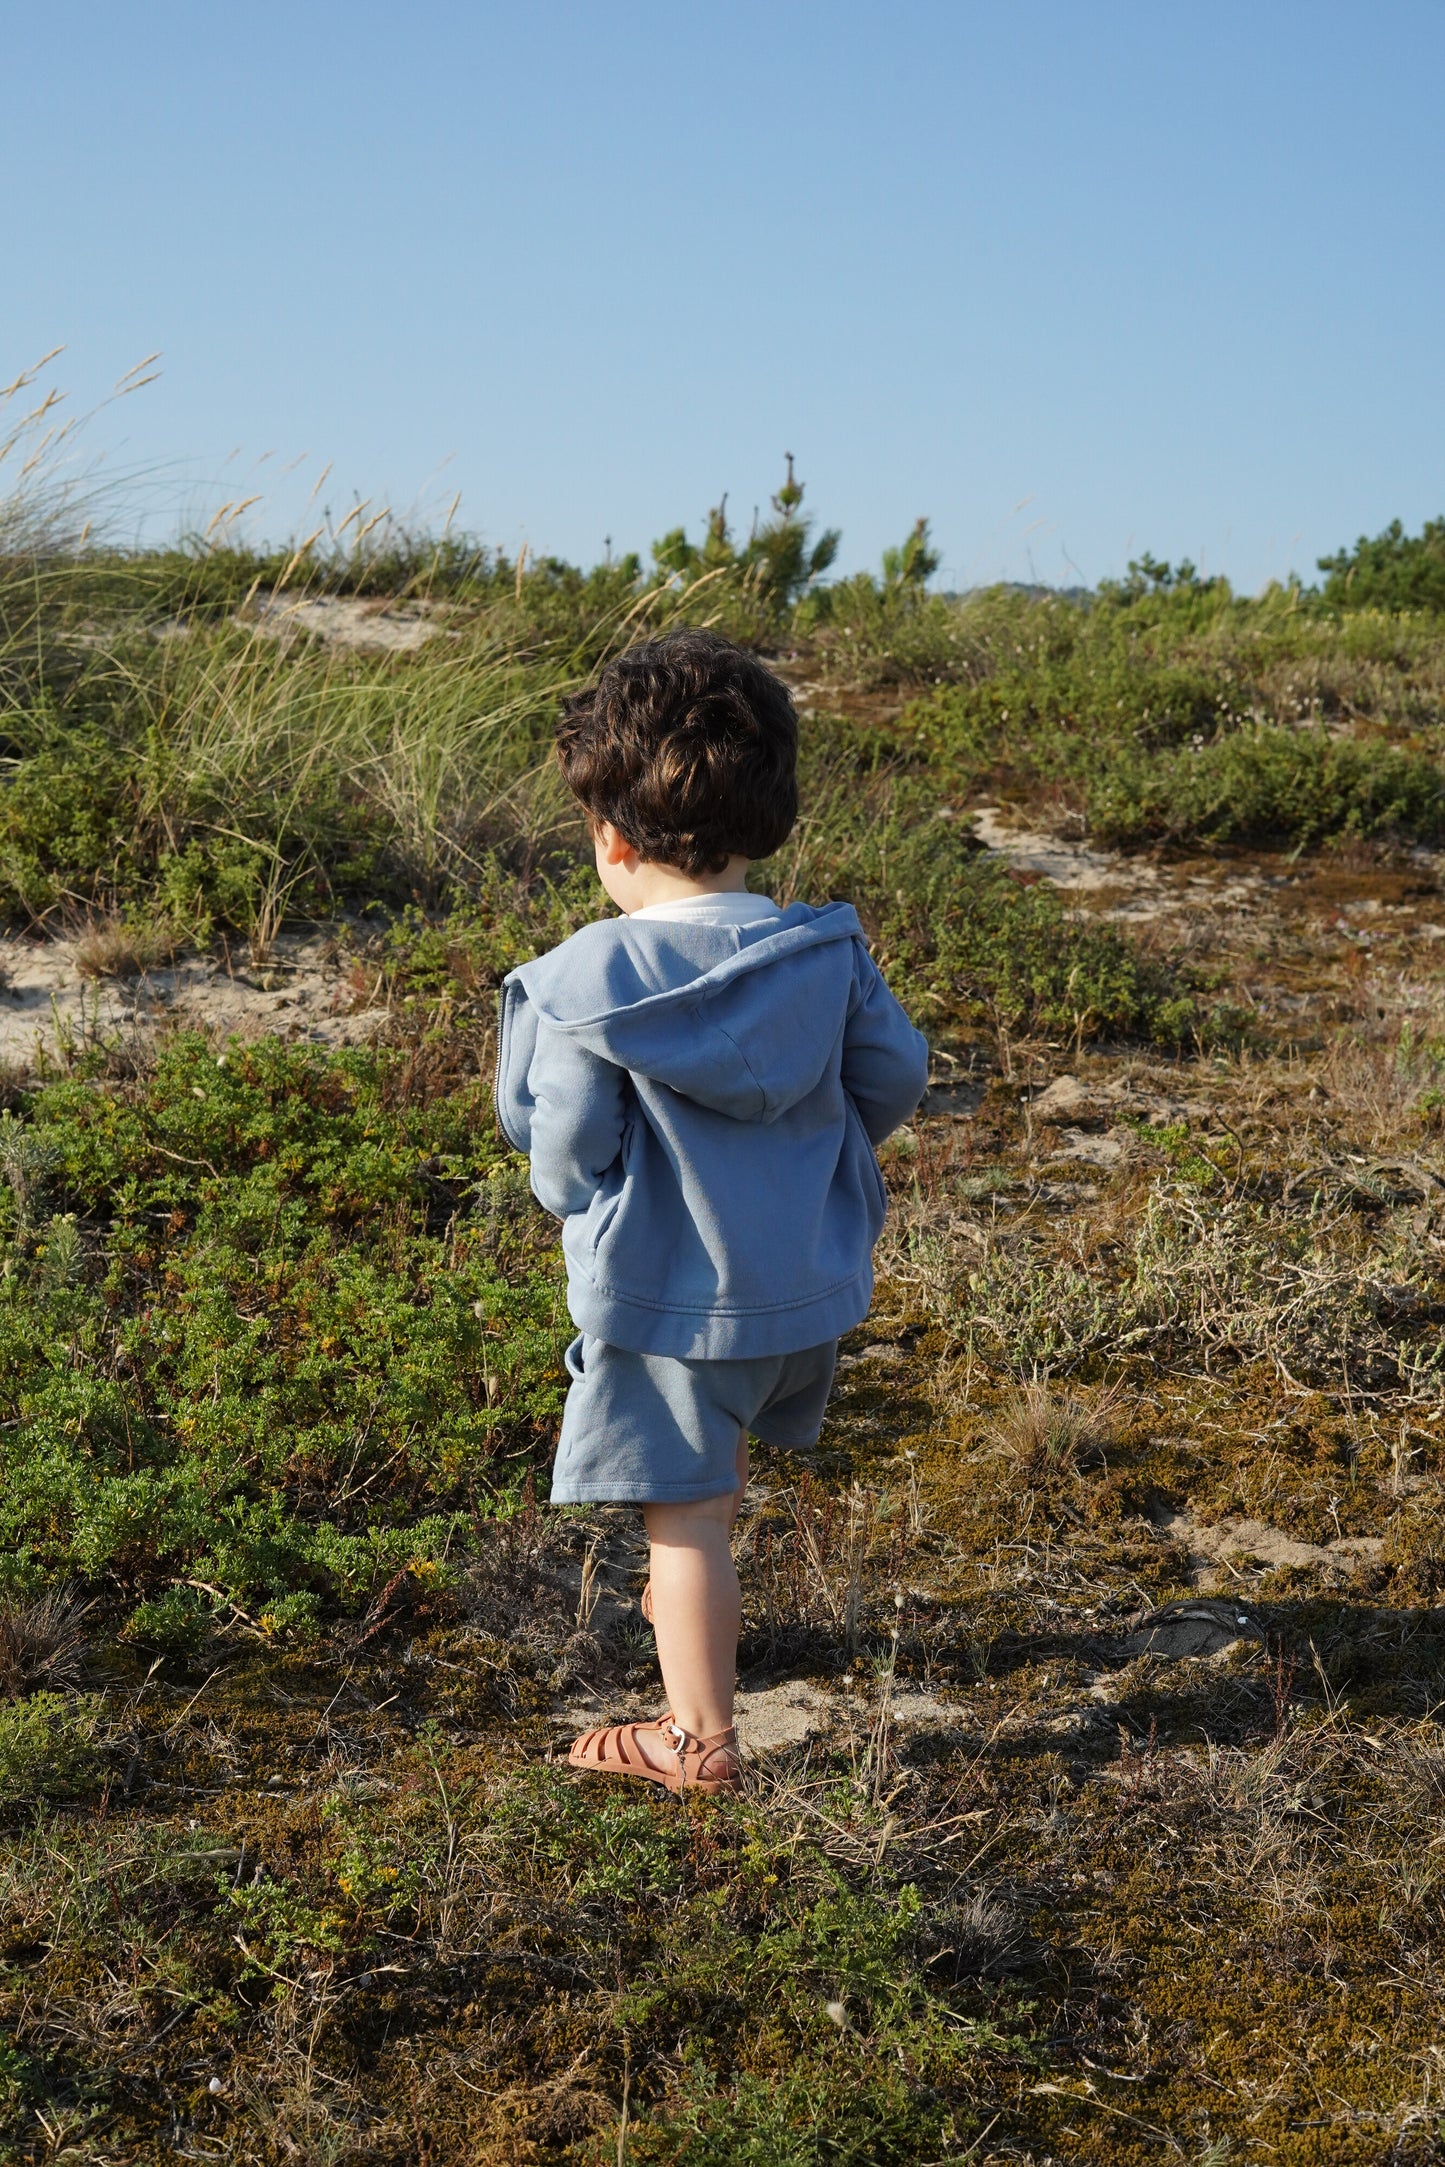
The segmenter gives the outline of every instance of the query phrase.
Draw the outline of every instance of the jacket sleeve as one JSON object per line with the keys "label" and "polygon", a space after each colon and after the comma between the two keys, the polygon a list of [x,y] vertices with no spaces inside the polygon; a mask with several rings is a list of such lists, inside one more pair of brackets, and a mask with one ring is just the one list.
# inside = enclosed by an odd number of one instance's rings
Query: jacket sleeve
{"label": "jacket sleeve", "polygon": [[530,1085],[530,1073],[536,1049],[538,1020],[517,974],[513,974],[504,982],[499,1007],[498,1040],[494,1095],[498,1125],[507,1142],[519,1153],[530,1153],[534,1102]]}
{"label": "jacket sleeve", "polygon": [[532,1101],[529,1139],[531,1187],[542,1205],[562,1219],[587,1209],[607,1172],[620,1155],[626,1118],[628,1085],[626,1072],[541,1022],[527,1080]]}
{"label": "jacket sleeve", "polygon": [[876,1146],[915,1112],[927,1086],[928,1042],[910,1023],[874,962],[860,946],[855,998],[844,1031],[841,1079],[871,1142]]}

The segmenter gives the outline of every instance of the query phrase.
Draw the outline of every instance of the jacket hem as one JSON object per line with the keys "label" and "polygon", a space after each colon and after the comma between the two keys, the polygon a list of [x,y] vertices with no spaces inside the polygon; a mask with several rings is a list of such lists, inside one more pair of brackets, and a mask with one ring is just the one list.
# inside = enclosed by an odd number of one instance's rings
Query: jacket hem
{"label": "jacket hem", "polygon": [[870,1264],[846,1283],[798,1303],[730,1313],[682,1313],[602,1291],[572,1270],[568,1278],[568,1307],[576,1328],[592,1337],[628,1351],[694,1360],[739,1360],[800,1352],[841,1336],[863,1321],[872,1302],[873,1276]]}

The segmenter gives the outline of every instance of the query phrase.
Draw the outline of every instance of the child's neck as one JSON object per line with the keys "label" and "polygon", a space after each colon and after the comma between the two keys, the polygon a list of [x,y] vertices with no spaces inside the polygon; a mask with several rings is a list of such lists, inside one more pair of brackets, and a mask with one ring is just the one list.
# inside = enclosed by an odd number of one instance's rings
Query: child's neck
{"label": "child's neck", "polygon": [[708,895],[746,893],[749,859],[734,856],[719,873],[693,878],[671,866],[639,861],[629,874],[627,899],[619,905],[628,914],[648,906]]}

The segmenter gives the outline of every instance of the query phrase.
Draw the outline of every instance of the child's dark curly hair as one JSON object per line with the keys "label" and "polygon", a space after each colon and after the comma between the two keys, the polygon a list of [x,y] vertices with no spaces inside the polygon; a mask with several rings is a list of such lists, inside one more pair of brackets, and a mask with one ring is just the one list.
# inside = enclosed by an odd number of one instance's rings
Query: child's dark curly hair
{"label": "child's dark curly hair", "polygon": [[708,631],[682,630],[636,647],[607,664],[593,688],[565,702],[557,733],[557,756],[568,784],[593,821],[609,821],[644,861],[671,866],[695,878],[722,871],[731,855],[765,858],[783,844],[797,820],[797,716],[788,688],[751,653]]}

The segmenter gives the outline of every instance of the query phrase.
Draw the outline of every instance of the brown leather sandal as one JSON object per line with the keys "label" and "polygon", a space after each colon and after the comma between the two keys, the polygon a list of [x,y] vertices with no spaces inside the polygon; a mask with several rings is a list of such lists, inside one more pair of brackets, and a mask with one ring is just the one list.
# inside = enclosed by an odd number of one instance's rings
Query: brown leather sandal
{"label": "brown leather sandal", "polygon": [[[703,1795],[733,1794],[742,1788],[735,1727],[708,1738],[697,1738],[685,1730],[669,1713],[644,1723],[610,1726],[589,1732],[572,1743],[567,1762],[576,1768],[654,1782],[675,1794],[693,1790]],[[655,1769],[645,1757],[637,1738],[640,1731],[657,1732],[674,1765]]]}

